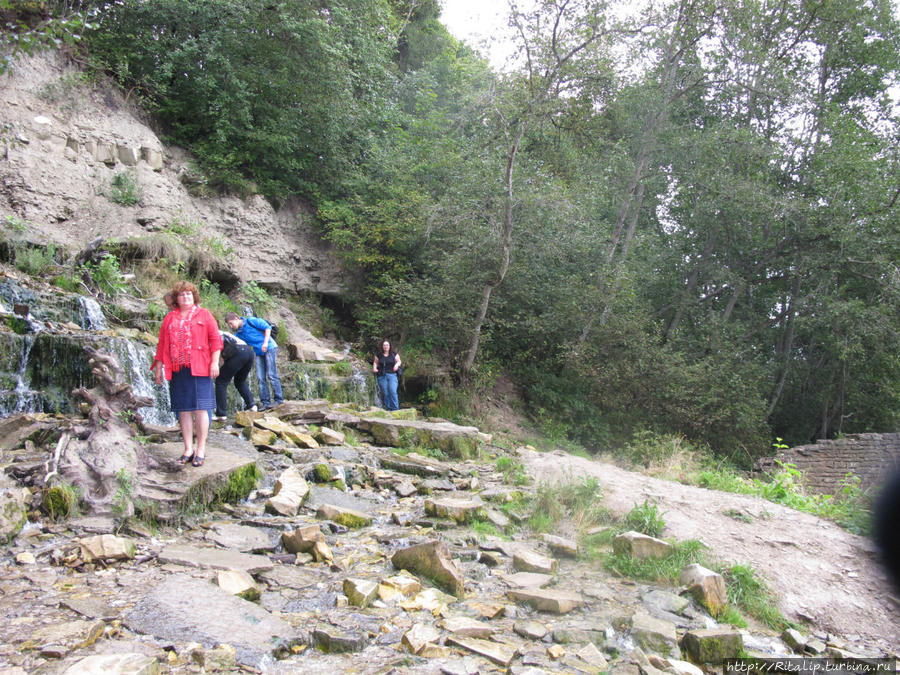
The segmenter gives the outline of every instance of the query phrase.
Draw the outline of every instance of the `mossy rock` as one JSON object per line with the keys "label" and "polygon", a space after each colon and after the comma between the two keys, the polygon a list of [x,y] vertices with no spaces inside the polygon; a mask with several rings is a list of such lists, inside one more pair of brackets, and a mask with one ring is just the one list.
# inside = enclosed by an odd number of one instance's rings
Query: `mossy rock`
{"label": "mossy rock", "polygon": [[58,520],[72,517],[78,514],[79,497],[75,489],[68,485],[56,485],[44,491],[41,506],[43,512],[52,520]]}
{"label": "mossy rock", "polygon": [[328,464],[320,463],[314,466],[313,473],[315,481],[319,483],[326,483],[332,481],[332,474],[331,469]]}

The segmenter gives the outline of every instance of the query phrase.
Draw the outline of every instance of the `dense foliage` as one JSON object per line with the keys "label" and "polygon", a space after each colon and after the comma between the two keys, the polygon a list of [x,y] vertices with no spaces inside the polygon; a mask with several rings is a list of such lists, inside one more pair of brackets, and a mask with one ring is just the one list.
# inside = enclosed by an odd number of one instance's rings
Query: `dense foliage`
{"label": "dense foliage", "polygon": [[469,382],[504,369],[524,385],[532,411],[543,422],[596,448],[639,427],[678,432],[744,458],[764,452],[775,434],[793,443],[847,432],[897,430],[900,417],[900,229],[898,225],[898,114],[891,93],[898,74],[898,28],[888,0],[670,0],[624,18],[601,0],[541,0],[509,17],[521,52],[514,68],[499,74],[442,29],[437,0],[122,0],[104,5],[88,38],[90,54],[147,104],[171,139],[189,146],[212,181],[227,189],[257,189],[275,201],[297,194],[316,207],[323,232],[342,251],[355,279],[352,300],[360,334],[368,342],[385,333],[409,351],[433,355]]}

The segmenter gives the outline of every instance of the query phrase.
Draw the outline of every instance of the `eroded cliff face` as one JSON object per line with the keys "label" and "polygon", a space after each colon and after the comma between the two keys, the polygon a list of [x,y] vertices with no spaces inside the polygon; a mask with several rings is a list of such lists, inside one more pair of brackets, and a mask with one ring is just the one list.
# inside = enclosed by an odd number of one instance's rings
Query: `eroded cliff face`
{"label": "eroded cliff face", "polygon": [[[58,53],[48,52],[16,61],[11,72],[0,77],[0,224],[22,228],[27,239],[79,249],[96,237],[125,238],[165,230],[175,223],[201,223],[199,236],[213,236],[235,252],[227,263],[239,278],[290,291],[340,295],[342,291],[340,264],[314,232],[310,212],[297,202],[276,211],[261,195],[247,198],[197,196],[199,175],[189,155],[179,148],[165,146],[136,109],[112,86],[89,84],[77,67],[67,64]],[[132,206],[121,205],[110,198],[113,182],[121,174],[133,180],[141,200]]]}

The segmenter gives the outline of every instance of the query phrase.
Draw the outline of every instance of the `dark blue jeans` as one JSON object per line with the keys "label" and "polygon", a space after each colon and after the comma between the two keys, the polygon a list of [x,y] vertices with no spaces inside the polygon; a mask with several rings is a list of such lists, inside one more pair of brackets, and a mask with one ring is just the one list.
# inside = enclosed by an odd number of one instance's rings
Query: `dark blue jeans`
{"label": "dark blue jeans", "polygon": [[259,396],[261,403],[264,407],[270,405],[271,399],[269,393],[269,383],[271,383],[271,390],[275,405],[277,405],[283,402],[282,386],[278,375],[276,363],[277,353],[277,346],[268,350],[265,354],[255,356],[257,378],[259,389]]}
{"label": "dark blue jeans", "polygon": [[386,373],[377,377],[378,384],[381,394],[383,404],[385,409],[390,411],[399,409],[398,392],[398,378],[396,373]]}

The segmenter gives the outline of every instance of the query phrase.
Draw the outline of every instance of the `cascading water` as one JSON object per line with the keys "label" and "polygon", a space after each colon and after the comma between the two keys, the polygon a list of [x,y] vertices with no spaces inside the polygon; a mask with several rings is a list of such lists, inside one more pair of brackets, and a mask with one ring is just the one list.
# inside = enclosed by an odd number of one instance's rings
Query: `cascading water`
{"label": "cascading water", "polygon": [[35,336],[27,335],[22,338],[22,352],[17,366],[13,374],[15,384],[13,389],[0,392],[0,415],[6,415],[27,412],[34,412],[43,410],[44,404],[44,397],[42,392],[33,390],[30,386],[27,376],[28,363],[35,340]]}
{"label": "cascading water", "polygon": [[94,298],[83,296],[78,296],[79,312],[79,325],[86,330],[101,330],[106,328],[106,321],[100,305]]}
{"label": "cascading water", "polygon": [[173,426],[176,422],[175,415],[171,412],[168,389],[165,384],[161,387],[157,386],[149,368],[154,353],[154,349],[125,338],[111,338],[109,346],[109,350],[116,355],[135,394],[152,398],[156,402],[154,406],[139,409],[142,418],[146,423],[165,426]]}
{"label": "cascading water", "polygon": [[[348,383],[348,392],[352,397],[352,402],[357,403],[363,406],[369,406],[373,399],[369,389],[369,379],[358,366],[354,365]],[[377,399],[380,395],[377,390],[375,386],[374,398]]]}

